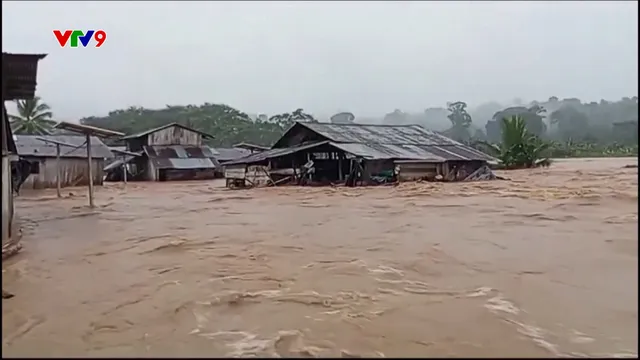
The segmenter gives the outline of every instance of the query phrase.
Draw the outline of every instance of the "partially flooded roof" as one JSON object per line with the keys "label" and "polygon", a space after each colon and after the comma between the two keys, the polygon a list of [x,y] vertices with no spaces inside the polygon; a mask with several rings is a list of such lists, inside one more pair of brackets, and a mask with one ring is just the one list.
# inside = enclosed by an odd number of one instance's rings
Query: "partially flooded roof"
{"label": "partially flooded roof", "polygon": [[297,137],[301,139],[308,138],[303,134],[310,131],[318,135],[320,139],[330,141],[331,145],[348,153],[368,159],[426,160],[435,161],[467,161],[471,160],[494,161],[494,158],[469,146],[460,143],[434,131],[426,129],[419,125],[383,125],[296,122],[274,146],[274,148],[284,147],[286,141]]}

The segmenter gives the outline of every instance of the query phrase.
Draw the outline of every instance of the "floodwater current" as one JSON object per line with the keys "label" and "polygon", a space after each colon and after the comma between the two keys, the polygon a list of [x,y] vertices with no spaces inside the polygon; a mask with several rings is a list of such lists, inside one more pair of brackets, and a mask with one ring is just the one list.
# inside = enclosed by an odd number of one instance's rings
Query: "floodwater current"
{"label": "floodwater current", "polygon": [[96,188],[96,209],[88,209],[84,188],[63,189],[64,199],[56,199],[55,189],[21,194],[16,201],[23,228],[23,252],[3,263],[3,288],[16,296],[2,302],[2,356],[303,356],[371,357],[412,356],[570,356],[638,356],[638,179],[636,158],[557,160],[550,168],[502,172],[510,181],[463,183],[410,183],[378,188],[284,187],[227,191],[222,181],[110,184]]}

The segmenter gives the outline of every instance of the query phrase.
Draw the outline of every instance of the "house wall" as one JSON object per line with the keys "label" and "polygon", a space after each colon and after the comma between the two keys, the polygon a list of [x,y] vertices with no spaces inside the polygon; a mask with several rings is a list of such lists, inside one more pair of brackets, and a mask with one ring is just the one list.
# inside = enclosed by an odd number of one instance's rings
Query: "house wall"
{"label": "house wall", "polygon": [[230,179],[245,179],[247,166],[243,164],[239,165],[224,166],[224,174],[225,178]]}
{"label": "house wall", "polygon": [[[20,189],[33,189],[56,188],[57,169],[56,168],[56,158],[34,158],[28,157],[27,160],[39,163],[39,174],[30,174]],[[86,159],[80,158],[60,158],[60,179],[61,187],[79,186],[88,185],[88,165]],[[93,175],[93,185],[102,185],[104,174],[103,170],[104,164],[104,159],[92,159]]]}
{"label": "house wall", "polygon": [[461,181],[463,180],[472,173],[487,163],[483,161],[449,161],[444,164],[442,173],[446,181]]}
{"label": "house wall", "polygon": [[364,166],[363,181],[369,182],[372,175],[375,175],[384,171],[390,170],[394,170],[394,162],[391,160],[365,160]]}
{"label": "house wall", "polygon": [[442,174],[442,163],[428,162],[412,162],[408,163],[396,163],[396,167],[398,170],[398,174],[397,176],[399,181],[413,181],[421,179],[427,179],[431,180],[435,179],[438,174]]}
{"label": "house wall", "polygon": [[257,165],[247,165],[246,179],[250,181],[255,187],[262,186],[266,186],[270,180],[268,174],[269,170],[269,166]]}
{"label": "house wall", "polygon": [[2,156],[1,194],[2,198],[2,243],[3,245],[9,241],[11,235],[10,230],[12,225],[13,213],[13,201],[12,203],[13,196],[11,188],[11,177],[10,162],[8,156]]}
{"label": "house wall", "polygon": [[148,140],[147,145],[186,145],[201,146],[202,140],[201,134],[176,126],[175,126],[157,131],[148,135]]}

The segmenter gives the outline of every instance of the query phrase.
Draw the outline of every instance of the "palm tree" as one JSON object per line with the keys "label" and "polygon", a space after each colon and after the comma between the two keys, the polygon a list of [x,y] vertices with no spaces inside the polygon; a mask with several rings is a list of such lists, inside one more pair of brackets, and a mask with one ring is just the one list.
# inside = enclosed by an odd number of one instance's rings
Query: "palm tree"
{"label": "palm tree", "polygon": [[16,100],[18,115],[9,115],[10,123],[14,134],[31,135],[45,135],[50,134],[55,123],[51,119],[53,115],[48,104],[40,101],[40,97],[37,96],[32,99],[22,100]]}
{"label": "palm tree", "polygon": [[526,122],[522,116],[518,115],[502,119],[502,142],[498,145],[492,144],[482,141],[478,142],[489,148],[496,156],[504,167],[513,169],[516,168],[529,168],[549,164],[549,159],[543,158],[543,154],[549,149],[550,144],[543,141],[528,131],[526,127]]}

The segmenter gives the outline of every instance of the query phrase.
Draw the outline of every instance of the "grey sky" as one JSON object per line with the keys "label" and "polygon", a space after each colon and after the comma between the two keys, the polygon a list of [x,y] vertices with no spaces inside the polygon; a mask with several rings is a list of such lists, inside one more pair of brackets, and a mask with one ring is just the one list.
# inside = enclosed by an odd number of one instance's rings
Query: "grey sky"
{"label": "grey sky", "polygon": [[[430,106],[443,106],[447,101],[462,100],[474,105],[490,100],[507,101],[516,97],[543,100],[552,95],[586,100],[615,99],[638,94],[638,2],[237,2],[67,2],[3,1],[2,35],[3,51],[50,54],[40,64],[38,94],[52,106],[57,118],[71,119],[92,115],[103,115],[111,110],[136,105],[151,108],[174,104],[226,103],[248,113],[280,113],[302,107],[315,114],[327,114],[346,109],[358,115],[382,115],[397,108],[407,111],[421,111]],[[53,35],[52,29],[99,29],[107,31],[107,40],[101,48],[60,48]]]}

